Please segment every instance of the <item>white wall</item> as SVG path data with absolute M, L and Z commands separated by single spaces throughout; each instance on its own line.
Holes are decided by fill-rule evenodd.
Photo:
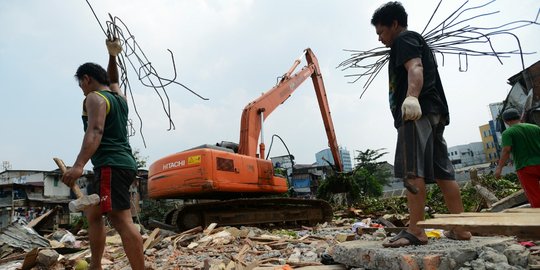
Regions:
M 64 184 L 59 177 L 55 179 L 55 177 L 54 176 L 48 175 L 44 180 L 44 193 L 43 195 L 47 197 L 57 197 L 62 196 L 69 197 L 70 193 L 70 191 L 69 187 Z

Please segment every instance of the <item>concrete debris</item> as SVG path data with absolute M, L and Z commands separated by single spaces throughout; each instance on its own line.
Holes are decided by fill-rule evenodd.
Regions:
M 532 261 L 528 250 L 511 237 L 482 237 L 476 236 L 468 241 L 458 241 L 444 238 L 436 239 L 430 239 L 429 245 L 419 246 L 410 246 L 398 248 L 381 248 L 381 241 L 375 241 L 359 240 L 338 244 L 331 251 L 331 255 L 336 262 L 346 265 L 368 269 L 439 269 L 443 270 L 450 269 L 527 269 Z
M 50 267 L 56 263 L 58 261 L 59 255 L 55 250 L 49 249 L 42 249 L 44 250 L 39 251 L 36 261 L 39 265 L 46 267 Z
M 264 229 L 253 227 L 221 227 L 217 224 L 203 228 L 199 227 L 180 233 L 158 228 L 143 234 L 146 269 L 176 269 L 263 270 L 288 269 L 320 270 L 341 269 L 507 269 L 523 269 L 532 268 L 540 262 L 540 242 L 529 241 L 526 248 L 512 237 L 474 237 L 469 241 L 458 241 L 434 237 L 427 246 L 405 247 L 394 249 L 382 248 L 382 242 L 394 229 L 386 218 L 383 222 L 374 219 L 365 219 L 361 220 L 342 218 L 336 222 L 310 227 L 303 227 L 295 229 Z M 39 247 L 34 269 L 73 269 L 83 261 L 89 261 L 90 257 L 87 231 L 72 234 L 59 230 L 48 235 L 44 239 L 52 244 L 46 247 Z M 119 235 L 113 229 L 107 235 L 107 243 L 102 261 L 102 269 L 113 270 L 130 269 Z M 25 256 L 15 255 L 0 257 L 0 269 L 20 269 Z M 68 247 L 59 241 L 67 236 L 74 237 L 79 248 Z M 370 234 L 356 228 L 360 222 L 364 229 L 375 228 Z M 388 224 L 388 232 L 381 226 L 382 222 Z

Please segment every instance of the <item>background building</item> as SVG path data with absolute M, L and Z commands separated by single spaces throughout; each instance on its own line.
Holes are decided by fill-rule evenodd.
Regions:
M 502 136 L 500 130 L 502 130 L 500 126 L 500 125 L 504 125 L 503 121 L 499 119 L 502 112 L 503 106 L 504 106 L 502 102 L 496 102 L 498 103 L 493 103 L 489 104 L 489 107 L 492 121 L 488 121 L 493 134 L 495 143 L 499 146 L 502 139 Z M 499 151 L 498 153 L 500 156 L 500 147 L 498 147 Z
M 489 124 L 484 125 L 479 127 L 486 162 L 494 163 L 498 161 L 500 154 L 500 147 L 497 138 L 495 130 L 493 121 L 489 121 Z
M 482 142 L 474 142 L 469 144 L 450 147 L 448 149 L 448 154 L 450 159 L 452 163 L 456 169 L 474 165 L 482 164 L 487 162 L 485 156 L 484 147 Z
M 328 164 L 325 160 L 326 160 L 332 164 L 335 164 L 334 161 L 331 151 L 329 148 L 317 152 L 316 155 L 316 164 L 320 166 L 324 166 Z M 339 147 L 339 152 L 342 160 L 343 166 L 343 171 L 346 172 L 352 171 L 352 164 L 351 160 L 350 153 L 346 148 Z

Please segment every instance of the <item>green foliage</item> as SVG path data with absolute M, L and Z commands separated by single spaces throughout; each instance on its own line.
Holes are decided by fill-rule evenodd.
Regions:
M 148 156 L 141 156 L 140 151 L 139 149 L 134 149 L 133 151 L 133 155 L 136 161 L 137 167 L 137 169 L 145 168 L 147 164 Z
M 377 198 L 372 197 L 363 197 L 355 203 L 355 207 L 362 209 L 365 214 L 372 214 L 376 215 L 389 214 L 408 214 L 407 201 L 406 197 Z M 480 184 L 494 193 L 497 198 L 501 199 L 518 191 L 521 187 L 515 174 L 505 175 L 503 179 L 497 179 L 491 174 L 479 176 Z M 429 208 L 427 215 L 430 216 L 436 213 L 440 214 L 449 213 L 444 201 L 442 193 L 439 187 L 435 184 L 427 186 L 426 195 L 426 204 Z M 478 212 L 482 207 L 484 203 L 474 187 L 471 183 L 467 183 L 460 188 L 465 212 Z
M 340 193 L 347 193 L 349 203 L 356 203 L 360 202 L 362 198 L 369 197 L 377 197 L 382 195 L 383 186 L 388 183 L 391 172 L 384 166 L 384 162 L 376 161 L 388 152 L 381 152 L 382 149 L 373 150 L 368 149 L 365 151 L 358 151 L 358 156 L 354 159 L 358 162 L 355 168 L 352 172 L 344 173 L 337 173 L 329 174 L 324 181 L 322 181 L 318 188 L 317 197 L 326 200 L 330 200 L 333 194 Z
M 290 230 L 282 229 L 278 229 L 280 230 L 274 230 L 273 229 L 272 234 L 276 235 L 280 235 L 289 236 L 293 238 L 297 238 L 298 236 L 297 232 Z
M 354 181 L 353 182 L 352 173 L 332 173 L 328 174 L 325 180 L 321 181 L 317 191 L 317 198 L 323 199 L 329 201 L 331 200 L 333 194 L 342 193 L 347 193 L 349 198 L 353 202 L 358 200 L 361 196 L 362 191 L 360 186 L 359 186 L 358 182 Z
M 385 162 L 376 161 L 388 153 L 389 152 L 381 152 L 382 149 L 372 150 L 368 149 L 364 151 L 357 151 L 358 155 L 355 158 L 357 164 L 352 176 L 354 181 L 361 187 L 362 195 L 370 197 L 377 197 L 382 196 L 383 186 L 389 184 L 389 180 L 392 175 L 388 168 L 384 167 Z
M 282 177 L 287 178 L 287 170 L 283 168 L 274 168 L 274 175 L 276 175 Z
M 165 214 L 175 207 L 175 202 L 167 200 L 144 200 L 141 210 L 141 214 L 140 218 L 142 223 L 147 223 L 148 219 L 153 219 L 159 221 L 163 221 Z
M 407 205 L 407 201 L 405 197 L 396 197 L 382 198 L 368 197 L 364 197 L 359 200 L 355 206 L 363 210 L 364 213 L 368 215 L 398 214 L 407 213 L 408 211 Z
M 521 186 L 517 177 L 517 174 L 513 173 L 505 175 L 500 179 L 496 179 L 493 174 L 483 175 L 480 179 L 481 185 L 487 188 L 494 193 L 497 198 L 501 199 L 521 189 Z
M 88 229 L 89 225 L 88 221 L 85 215 L 81 215 L 81 216 L 74 217 L 71 224 L 70 225 L 71 228 L 75 228 Z
M 497 198 L 501 199 L 516 192 L 521 188 L 516 178 L 514 179 L 515 174 L 508 175 L 500 179 L 496 179 L 493 174 L 488 174 L 479 176 L 480 184 L 492 192 Z M 483 202 L 481 197 L 471 183 L 467 183 L 460 188 L 461 196 L 465 212 L 475 212 L 481 209 Z M 437 185 L 430 185 L 427 191 L 427 196 L 426 205 L 429 206 L 431 213 L 449 213 L 446 207 L 442 193 Z

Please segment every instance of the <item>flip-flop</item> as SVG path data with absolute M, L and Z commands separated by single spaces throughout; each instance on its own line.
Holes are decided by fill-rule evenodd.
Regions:
M 401 232 L 392 238 L 386 243 L 383 243 L 383 247 L 389 247 L 393 248 L 396 247 L 400 247 L 414 245 L 425 245 L 429 242 L 427 241 L 423 241 L 419 239 L 414 235 L 410 233 L 405 230 L 402 230 Z M 396 244 L 395 242 L 400 239 L 404 239 L 403 238 L 407 239 L 409 241 L 408 243 Z
M 449 231 L 444 231 L 443 233 L 446 238 L 454 240 L 462 240 L 467 241 L 465 240 L 470 240 L 470 238 L 462 238 L 458 237 L 456 233 L 452 230 L 447 230 Z

